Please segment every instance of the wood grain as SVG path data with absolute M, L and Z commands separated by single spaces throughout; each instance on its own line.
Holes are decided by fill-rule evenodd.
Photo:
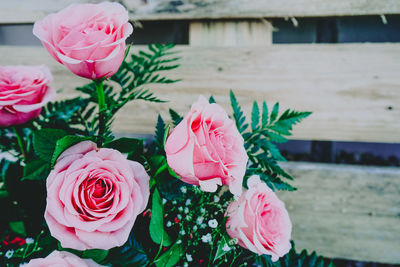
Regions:
M 182 78 L 183 81 L 170 85 L 149 87 L 160 97 L 171 102 L 164 104 L 150 104 L 138 101 L 129 105 L 119 114 L 115 124 L 115 131 L 123 133 L 153 133 L 157 113 L 167 114 L 168 108 L 172 107 L 182 114 L 186 113 L 200 94 L 207 96 L 211 95 L 230 112 L 228 93 L 230 89 L 234 90 L 248 114 L 253 100 L 266 100 L 270 107 L 277 100 L 284 107 L 313 111 L 312 115 L 299 126 L 295 128 L 293 139 L 400 143 L 400 44 L 356 44 L 308 45 L 275 45 L 268 47 L 236 48 L 223 47 L 219 48 L 179 46 L 175 49 L 181 52 L 181 67 L 167 74 L 172 78 Z M 43 47 L 0 47 L 1 60 L 0 64 L 48 64 L 55 75 L 54 87 L 66 89 L 59 96 L 63 98 L 77 95 L 73 88 L 86 82 L 86 79 L 77 78 L 49 56 Z
M 367 167 L 343 165 L 302 163 L 291 162 L 283 165 L 295 178 L 294 184 L 300 189 L 295 192 L 278 192 L 279 197 L 284 201 L 289 212 L 293 225 L 293 233 L 292 237 L 296 244 L 297 249 L 315 250 L 327 257 L 352 259 L 357 260 L 400 264 L 400 168 L 380 167 Z
M 210 21 L 204 22 L 198 21 L 189 23 L 189 44 L 192 46 L 213 46 L 217 47 L 224 46 L 265 46 L 272 45 L 272 36 L 273 28 L 271 23 L 265 20 L 232 20 L 228 21 Z
M 299 17 L 332 16 L 400 14 L 400 2 L 397 0 L 338 0 L 334 1 L 324 0 L 222 0 L 150 0 L 146 1 L 140 0 L 120 0 L 119 2 L 126 6 L 130 12 L 130 16 L 132 20 L 170 20 L 238 18 L 262 18 L 285 17 Z M 0 23 L 31 23 L 41 18 L 50 13 L 55 12 L 72 3 L 103 2 L 101 0 L 3 0 L 0 3 Z

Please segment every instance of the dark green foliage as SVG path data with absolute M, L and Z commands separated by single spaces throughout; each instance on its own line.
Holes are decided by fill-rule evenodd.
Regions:
M 246 173 L 246 177 L 256 174 L 274 190 L 294 190 L 296 189 L 282 179 L 291 179 L 293 178 L 279 166 L 278 161 L 285 161 L 285 159 L 280 153 L 275 143 L 287 142 L 286 136 L 290 136 L 293 126 L 311 114 L 310 112 L 300 112 L 288 109 L 283 112 L 278 118 L 279 112 L 279 102 L 273 106 L 271 113 L 269 113 L 267 103 L 264 101 L 262 105 L 262 110 L 261 115 L 259 105 L 254 101 L 251 116 L 251 130 L 247 132 L 248 126 L 245 116 L 232 90 L 230 94 L 233 111 L 233 115 L 236 125 L 243 137 L 245 142 L 245 147 L 249 157 L 250 165 Z
M 294 247 L 294 242 L 290 242 L 292 243 L 292 249 L 286 255 L 275 262 L 272 262 L 269 256 L 266 255 L 258 256 L 256 262 L 262 266 L 271 267 L 334 267 L 333 262 L 329 260 L 325 260 L 322 256 L 318 256 L 315 251 L 310 254 L 304 249 L 301 253 L 297 253 Z
M 175 110 L 171 109 L 169 109 L 169 111 L 171 118 L 173 122 L 173 125 L 176 126 L 182 121 L 183 117 L 178 114 Z
M 133 232 L 129 236 L 128 240 L 122 247 L 118 247 L 111 249 L 108 255 L 107 260 L 114 266 L 125 266 L 136 267 L 147 266 L 149 263 L 148 257 L 142 246 L 135 238 Z
M 161 246 L 170 246 L 172 242 L 171 238 L 169 237 L 167 233 L 164 229 L 164 221 L 163 223 L 164 210 L 161 198 L 157 188 L 153 191 L 152 201 L 151 218 L 149 226 L 149 229 L 150 235 L 153 241 Z
M 104 134 L 100 138 L 105 142 L 112 140 L 113 136 L 111 130 L 111 124 L 116 113 L 127 103 L 134 100 L 142 100 L 152 102 L 165 102 L 154 95 L 147 87 L 149 84 L 165 84 L 177 82 L 178 80 L 169 79 L 160 73 L 164 71 L 175 69 L 180 65 L 174 63 L 180 58 L 172 56 L 176 53 L 170 51 L 175 45 L 164 45 L 154 44 L 148 46 L 148 51 L 141 51 L 130 55 L 126 54 L 126 57 L 131 59 L 123 61 L 118 71 L 103 86 L 107 108 L 104 113 L 105 127 Z M 89 101 L 95 104 L 98 102 L 98 98 L 96 88 L 96 83 L 94 82 L 76 89 L 87 95 Z M 96 116 L 88 128 L 94 132 L 98 130 L 98 122 Z M 114 83 L 118 84 L 119 90 L 115 90 Z

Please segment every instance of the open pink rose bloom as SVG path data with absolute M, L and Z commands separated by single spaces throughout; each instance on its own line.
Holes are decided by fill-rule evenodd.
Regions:
M 13 125 L 23 124 L 36 117 L 39 116 L 43 106 L 47 104 L 50 100 L 54 99 L 56 94 L 54 89 L 49 86 L 49 83 L 53 80 L 49 70 L 46 66 L 42 65 L 40 66 L 0 66 L 0 127 L 5 127 Z
M 54 251 L 45 258 L 41 258 L 33 259 L 28 263 L 21 266 L 26 267 L 53 267 L 57 266 L 64 267 L 99 267 L 103 266 L 98 264 L 91 259 L 82 259 L 75 255 L 71 253 L 64 251 Z
M 34 24 L 33 32 L 41 41 L 52 57 L 65 66 L 76 75 L 90 79 L 107 78 L 111 76 L 117 71 L 123 60 L 126 47 L 125 41 L 133 31 L 132 25 L 128 23 L 128 13 L 126 9 L 118 3 L 104 2 L 99 4 L 73 4 L 62 10 L 56 13 L 49 15 L 42 20 L 38 21 Z
M 244 140 L 238 131 L 234 122 L 228 116 L 224 109 L 216 103 L 210 104 L 204 97 L 200 97 L 198 101 L 193 104 L 190 111 L 171 133 L 166 142 L 165 149 L 169 166 L 180 176 L 184 182 L 194 185 L 199 185 L 203 191 L 213 192 L 217 190 L 217 185 L 228 185 L 231 192 L 236 195 L 240 195 L 242 191 L 242 183 L 246 168 L 248 157 L 244 147 Z
M 245 248 L 258 254 L 266 254 L 272 256 L 272 261 L 276 261 L 290 250 L 291 246 L 290 242 L 292 225 L 287 211 L 284 204 L 266 184 L 260 180 L 259 176 L 251 176 L 248 181 L 248 190 L 244 192 L 238 200 L 231 203 L 228 208 L 226 214 L 228 218 L 226 225 L 227 232 L 231 238 L 237 238 L 240 245 Z
M 98 149 L 95 143 L 88 141 L 83 141 L 65 150 L 58 159 L 47 180 L 47 204 L 45 214 L 45 218 L 53 237 L 59 240 L 63 247 L 83 250 L 96 248 L 105 249 L 123 245 L 127 240 L 136 218 L 146 207 L 149 196 L 149 178 L 143 166 L 137 162 L 128 160 L 118 151 L 112 149 L 102 148 Z

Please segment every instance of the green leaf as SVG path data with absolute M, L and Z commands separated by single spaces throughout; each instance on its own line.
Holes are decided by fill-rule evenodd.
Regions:
M 258 129 L 258 125 L 260 120 L 260 116 L 259 109 L 258 105 L 256 101 L 254 101 L 253 104 L 252 112 L 251 117 L 251 127 L 253 131 L 256 131 Z
M 122 153 L 129 153 L 134 152 L 143 153 L 144 147 L 144 143 L 143 139 L 139 139 L 122 137 L 113 141 L 109 142 L 104 145 L 104 147 L 109 148 L 111 148 L 117 150 Z
M 167 124 L 165 127 L 163 139 L 163 143 L 162 144 L 164 149 L 165 145 L 165 144 L 169 135 L 170 131 L 170 124 Z
M 173 125 L 176 127 L 183 119 L 183 117 L 178 114 L 175 110 L 171 109 L 169 109 L 169 111 L 172 121 L 173 121 Z
M 71 135 L 67 135 L 59 139 L 56 143 L 56 144 L 53 155 L 52 154 L 51 165 L 52 168 L 55 164 L 58 158 L 65 150 L 74 145 L 80 142 L 91 139 L 87 137 L 75 136 Z
M 234 249 L 233 247 L 229 246 L 229 242 L 232 239 L 229 236 L 225 235 L 224 235 L 220 241 L 219 241 L 217 249 L 213 262 L 215 262 L 215 261 L 231 251 L 233 249 Z M 226 246 L 228 246 L 230 247 L 230 250 L 226 251 L 225 252 L 223 248 Z
M 212 103 L 216 103 L 216 102 L 213 96 L 211 95 L 209 99 L 209 103 L 212 104 Z
M 33 142 L 33 146 L 35 151 L 41 159 L 47 162 L 52 162 L 53 154 L 54 151 L 56 146 L 57 140 L 67 135 L 67 134 L 64 130 L 56 129 L 45 128 L 38 131 L 34 132 Z
M 163 246 L 170 246 L 172 242 L 171 239 L 165 231 L 164 229 L 163 216 L 164 215 L 163 210 L 163 206 L 161 198 L 157 188 L 156 188 L 153 193 L 152 200 L 152 206 L 150 223 L 149 228 L 150 235 L 152 239 L 155 243 L 160 244 Z
M 273 107 L 273 109 L 271 113 L 270 119 L 270 123 L 271 123 L 276 120 L 277 117 L 279 112 L 279 102 L 277 102 Z
M 26 232 L 24 224 L 22 221 L 17 221 L 13 222 L 9 222 L 9 226 L 10 228 L 13 232 L 23 236 L 26 236 Z
M 8 192 L 4 190 L 0 190 L 0 199 L 5 198 L 9 196 L 9 193 Z
M 92 259 L 98 263 L 100 263 L 105 260 L 109 252 L 108 250 L 96 249 L 94 249 L 84 250 L 81 257 L 84 258 L 88 258 Z
M 266 103 L 267 102 L 263 101 L 262 110 L 262 127 L 265 127 L 268 123 L 269 116 L 268 112 L 268 108 Z
M 139 267 L 144 266 L 148 266 L 149 262 L 147 255 L 143 249 L 142 245 L 137 241 L 132 230 L 128 239 L 128 240 L 124 245 L 120 247 L 116 247 L 110 250 L 110 252 L 107 258 L 112 265 L 110 266 L 131 266 L 129 267 L 137 266 Z
M 243 112 L 237 101 L 237 100 L 232 90 L 230 92 L 230 96 L 231 104 L 233 111 L 233 116 L 235 120 L 236 125 L 239 132 L 242 133 L 248 128 L 248 124 L 245 123 L 246 117 L 245 117 Z
M 155 140 L 159 147 L 163 147 L 163 142 L 165 134 L 165 124 L 161 116 L 159 115 L 158 114 L 157 121 L 155 135 Z
M 49 173 L 51 168 L 49 163 L 42 160 L 42 159 L 39 158 L 32 161 L 28 162 L 25 166 L 23 170 L 23 176 L 21 179 L 22 181 L 27 180 L 42 180 L 46 179 Z
M 179 261 L 183 255 L 183 249 L 181 244 L 179 244 L 175 243 L 171 248 L 162 254 L 155 262 L 156 266 L 159 267 L 171 267 L 176 266 L 176 265 Z

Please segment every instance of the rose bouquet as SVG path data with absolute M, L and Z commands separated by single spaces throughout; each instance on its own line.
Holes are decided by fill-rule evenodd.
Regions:
M 126 137 L 115 138 L 111 130 L 113 119 L 126 103 L 138 100 L 154 102 L 163 102 L 145 87 L 150 84 L 161 84 L 178 82 L 163 76 L 164 72 L 178 67 L 173 45 L 150 45 L 147 51 L 131 52 L 124 42 L 132 32 L 127 12 L 120 4 L 104 2 L 100 4 L 74 4 L 35 23 L 33 31 L 53 58 L 77 75 L 88 79 L 89 84 L 76 89 L 82 93 L 80 97 L 54 102 L 55 90 L 49 85 L 53 78 L 46 66 L 0 66 L 0 148 L 3 154 L 0 164 L 0 203 L 2 210 L 0 244 L 0 265 L 9 266 L 114 266 L 302 266 L 324 266 L 324 260 L 314 254 L 296 254 L 291 241 L 291 221 L 283 203 L 275 194 L 274 190 L 295 190 L 287 181 L 293 178 L 280 167 L 278 162 L 284 160 L 275 143 L 284 142 L 291 133 L 292 127 L 310 114 L 289 109 L 280 114 L 278 102 L 270 112 L 265 101 L 260 107 L 255 101 L 249 124 L 234 94 L 230 94 L 233 115 L 229 116 L 212 96 L 208 99 L 201 95 L 184 117 L 170 108 L 170 121 L 158 116 L 154 139 L 148 140 Z

